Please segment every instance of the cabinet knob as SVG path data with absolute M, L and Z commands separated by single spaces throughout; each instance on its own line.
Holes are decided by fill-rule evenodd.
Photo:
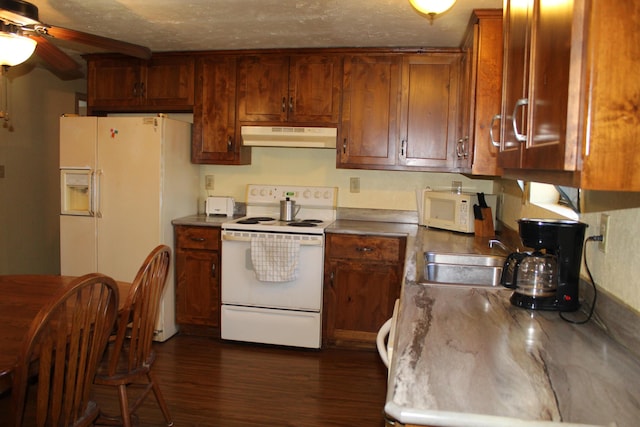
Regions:
M 201 243 L 206 241 L 206 239 L 205 238 L 197 237 L 190 237 L 191 242 L 192 241 Z
M 211 276 L 214 277 L 216 276 L 216 266 L 215 262 L 212 262 L 211 267 Z
M 347 138 L 344 138 L 343 141 L 343 154 L 346 154 L 347 140 Z
M 289 100 L 289 112 L 293 112 L 293 97 L 290 97 Z
M 282 112 L 286 112 L 286 97 L 282 97 L 282 102 L 281 109 L 282 107 Z
M 359 252 L 366 253 L 375 251 L 373 250 L 375 249 L 368 247 L 356 247 L 356 251 Z
M 229 152 L 233 151 L 233 140 L 231 135 L 228 136 L 227 145 L 227 149 Z

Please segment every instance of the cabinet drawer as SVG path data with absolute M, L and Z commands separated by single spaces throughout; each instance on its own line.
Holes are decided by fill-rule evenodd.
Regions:
M 180 226 L 176 228 L 176 247 L 180 249 L 196 249 L 217 250 L 220 246 L 220 229 L 211 227 L 188 227 Z
M 404 250 L 404 239 L 396 237 L 365 236 L 359 235 L 333 234 L 327 234 L 328 257 L 340 259 L 350 259 L 395 262 L 402 261 Z

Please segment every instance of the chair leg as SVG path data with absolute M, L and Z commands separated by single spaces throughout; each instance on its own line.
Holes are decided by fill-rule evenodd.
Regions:
M 173 421 L 170 414 L 168 407 L 165 401 L 159 386 L 155 378 L 155 377 L 150 370 L 147 375 L 149 381 L 152 385 L 153 391 L 157 402 L 163 414 L 168 427 L 173 426 Z
M 123 427 L 131 427 L 131 418 L 129 410 L 129 406 L 126 385 L 123 384 L 118 386 L 119 400 L 122 418 Z

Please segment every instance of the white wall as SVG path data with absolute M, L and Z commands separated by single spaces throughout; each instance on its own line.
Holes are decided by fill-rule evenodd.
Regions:
M 416 211 L 416 189 L 429 186 L 433 189 L 450 189 L 452 180 L 462 181 L 464 191 L 482 191 L 489 194 L 493 192 L 493 184 L 491 180 L 471 179 L 458 174 L 440 173 L 378 171 L 336 168 L 336 152 L 332 149 L 303 149 L 252 147 L 252 165 L 244 166 L 228 166 L 206 165 L 201 167 L 201 199 L 208 194 L 204 189 L 204 176 L 208 174 L 214 175 L 215 188 L 209 195 L 232 196 L 238 201 L 245 202 L 246 184 L 265 184 L 331 186 L 338 187 L 338 207 L 406 210 Z M 360 177 L 360 193 L 350 193 L 350 177 Z
M 44 69 L 31 67 L 27 64 L 10 68 L 7 74 L 9 103 L 8 108 L 14 130 L 0 127 L 0 165 L 4 165 L 5 177 L 0 179 L 0 274 L 35 273 L 59 273 L 59 181 L 58 146 L 59 132 L 58 117 L 65 112 L 75 112 L 75 92 L 85 92 L 86 82 L 82 80 L 66 82 L 60 80 Z M 0 110 L 4 107 L 4 90 L 0 90 Z

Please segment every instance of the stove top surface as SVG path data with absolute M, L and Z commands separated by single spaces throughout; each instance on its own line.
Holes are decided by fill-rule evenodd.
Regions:
M 313 234 L 324 234 L 324 229 L 336 220 L 337 188 L 331 187 L 261 185 L 249 184 L 247 188 L 247 216 L 221 224 L 223 229 Z M 280 201 L 287 198 L 294 201 L 299 208 L 293 221 L 280 221 Z

